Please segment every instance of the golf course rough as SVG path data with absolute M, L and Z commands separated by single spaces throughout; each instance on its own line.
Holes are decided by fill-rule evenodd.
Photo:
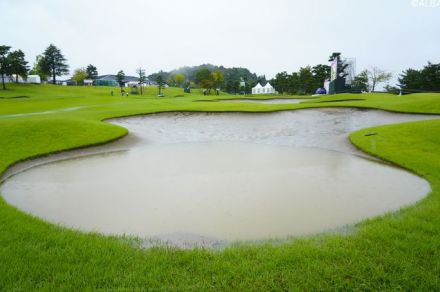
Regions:
M 282 241 L 268 241 L 252 244 L 237 244 L 220 251 L 199 249 L 188 250 L 160 247 L 144 249 L 138 247 L 134 238 L 108 237 L 93 233 L 83 233 L 49 224 L 20 211 L 0 200 L 0 290 L 144 289 L 229 290 L 340 290 L 344 289 L 373 290 L 440 290 L 440 120 L 433 120 L 383 126 L 358 131 L 350 135 L 351 142 L 362 150 L 413 172 L 427 179 L 432 187 L 432 193 L 420 202 L 398 211 L 358 223 L 346 234 L 325 234 Z M 179 97 L 181 89 L 169 88 L 165 90 L 165 98 L 156 98 L 156 88 L 148 88 L 145 95 L 124 97 L 110 95 L 111 88 L 66 87 L 46 85 L 10 85 L 8 90 L 0 92 L 0 173 L 19 161 L 64 150 L 105 143 L 128 134 L 124 128 L 102 122 L 107 118 L 151 113 L 176 111 L 259 112 L 335 106 L 343 107 L 374 108 L 398 112 L 440 114 L 440 94 L 415 94 L 404 96 L 396 96 L 385 94 L 340 95 L 308 100 L 298 104 L 261 104 L 249 102 L 229 102 L 193 101 L 220 98 L 204 96 L 197 92 Z

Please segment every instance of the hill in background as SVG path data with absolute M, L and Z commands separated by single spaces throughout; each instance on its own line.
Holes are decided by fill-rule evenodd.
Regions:
M 264 75 L 259 76 L 255 73 L 250 72 L 250 70 L 246 68 L 242 68 L 238 67 L 227 68 L 223 66 L 219 66 L 210 64 L 204 64 L 196 66 L 187 66 L 176 69 L 168 72 L 162 71 L 157 72 L 150 75 L 147 77 L 151 80 L 155 80 L 160 75 L 171 85 L 176 85 L 173 82 L 173 76 L 179 74 L 183 74 L 187 82 L 194 82 L 195 78 L 196 72 L 202 69 L 207 69 L 212 72 L 217 71 L 221 71 L 224 76 L 224 82 L 221 89 L 229 93 L 239 93 L 239 84 L 242 77 L 246 84 L 246 92 L 251 92 L 251 88 L 255 86 L 259 82 L 265 85 L 267 81 Z

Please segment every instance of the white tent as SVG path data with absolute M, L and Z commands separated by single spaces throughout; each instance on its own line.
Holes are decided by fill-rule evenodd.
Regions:
M 20 76 L 15 75 L 17 74 L 13 74 L 11 75 L 5 75 L 4 77 L 4 81 L 7 83 L 15 83 L 17 79 L 18 83 L 25 83 L 25 80 Z
M 27 83 L 34 83 L 39 84 L 41 83 L 41 79 L 39 75 L 28 75 L 27 78 Z
M 255 87 L 252 88 L 252 94 L 262 94 L 263 88 L 259 82 Z
M 125 87 L 137 87 L 139 86 L 139 82 L 137 81 L 129 81 L 125 83 Z
M 252 89 L 252 94 L 272 94 L 276 93 L 275 89 L 272 87 L 270 83 L 267 83 L 264 87 L 259 83 L 254 87 Z
M 91 79 L 85 79 L 83 82 L 84 85 L 87 86 L 92 86 L 93 84 L 93 80 Z
M 275 92 L 274 86 L 273 88 L 269 82 L 263 87 L 263 93 L 272 94 L 276 93 Z

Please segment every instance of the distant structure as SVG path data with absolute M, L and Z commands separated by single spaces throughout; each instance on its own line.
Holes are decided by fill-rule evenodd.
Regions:
M 37 84 L 41 83 L 41 80 L 39 75 L 28 75 L 27 78 L 23 78 L 20 76 L 15 75 L 17 74 L 14 74 L 10 75 L 6 75 L 4 81 L 6 83 L 16 83 L 14 82 L 23 83 L 37 83 Z
M 252 94 L 262 94 L 262 88 L 263 88 L 259 82 L 255 87 L 252 88 Z
M 27 78 L 27 83 L 41 84 L 39 83 L 41 83 L 41 79 L 39 75 L 28 75 Z
M 240 94 L 244 95 L 246 92 L 246 81 L 245 83 L 243 76 L 242 78 L 241 76 L 239 85 L 240 89 Z
M 99 86 L 112 86 L 119 87 L 119 85 L 116 79 L 116 75 L 108 74 L 106 75 L 102 75 L 97 77 L 94 81 L 94 85 Z M 139 85 L 139 78 L 134 76 L 125 76 L 123 83 L 124 83 L 125 87 L 131 87 L 137 85 Z M 151 86 L 156 85 L 156 83 L 152 81 L 151 81 L 147 78 L 143 86 Z
M 106 74 L 108 75 L 102 75 L 97 77 L 94 84 L 97 86 L 110 86 L 119 87 L 119 85 L 116 78 L 116 75 Z M 124 81 L 124 85 L 132 81 L 137 81 L 137 83 L 139 79 L 138 77 L 130 76 L 125 76 Z
M 347 66 L 345 69 L 345 73 L 347 74 L 346 79 L 346 85 L 351 85 L 356 75 L 356 59 L 354 58 L 344 58 L 343 61 Z
M 329 86 L 329 94 L 333 94 L 338 93 L 347 92 L 350 90 L 350 86 L 355 77 L 356 71 L 356 60 L 353 58 L 342 58 L 340 52 L 336 52 L 331 55 L 329 59 L 331 70 L 331 74 Z
M 268 82 L 264 87 L 259 83 L 256 86 L 252 88 L 252 94 L 275 94 L 276 92 L 274 87 Z
M 83 82 L 84 86 L 92 86 L 94 81 L 95 80 L 89 79 L 85 79 Z
M 107 74 L 109 75 L 103 75 L 99 76 L 94 80 L 90 79 L 86 79 L 82 82 L 84 86 L 104 86 L 119 87 L 119 83 L 118 83 L 115 75 Z M 124 76 L 123 86 L 132 88 L 133 87 L 138 87 L 142 84 L 139 84 L 139 78 L 134 76 Z M 78 85 L 76 81 L 72 79 L 65 80 L 57 80 L 57 84 L 61 85 L 72 86 Z M 142 85 L 143 87 L 156 85 L 156 83 L 147 79 Z

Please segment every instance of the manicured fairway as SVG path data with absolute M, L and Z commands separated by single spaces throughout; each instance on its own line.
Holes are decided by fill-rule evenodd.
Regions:
M 338 290 L 347 289 L 370 290 L 375 289 L 440 290 L 440 120 L 435 120 L 385 126 L 362 130 L 351 134 L 351 141 L 361 149 L 412 171 L 424 177 L 431 183 L 433 191 L 427 198 L 414 206 L 377 218 L 358 223 L 345 234 L 330 234 L 280 241 L 269 241 L 247 245 L 239 244 L 221 251 L 201 250 L 182 250 L 166 248 L 139 249 L 134 239 L 87 234 L 54 226 L 25 214 L 0 200 L 0 290 L 32 290 L 36 288 L 51 290 L 101 289 L 226 290 Z M 165 90 L 166 98 L 156 98 L 156 88 L 148 88 L 146 96 L 110 96 L 111 88 L 99 88 L 23 85 L 9 85 L 9 90 L 0 92 L 0 174 L 17 161 L 62 150 L 102 143 L 119 138 L 127 133 L 125 129 L 100 121 L 111 117 L 168 111 L 241 111 L 258 112 L 334 106 L 375 108 L 403 112 L 440 114 L 440 94 L 416 94 L 405 96 L 394 96 L 385 94 L 341 95 L 316 99 L 300 104 L 255 104 L 244 102 L 234 103 L 194 100 L 211 100 L 219 97 L 206 97 L 196 93 L 182 96 L 182 90 L 171 88 Z M 231 98 L 222 94 L 219 98 Z

